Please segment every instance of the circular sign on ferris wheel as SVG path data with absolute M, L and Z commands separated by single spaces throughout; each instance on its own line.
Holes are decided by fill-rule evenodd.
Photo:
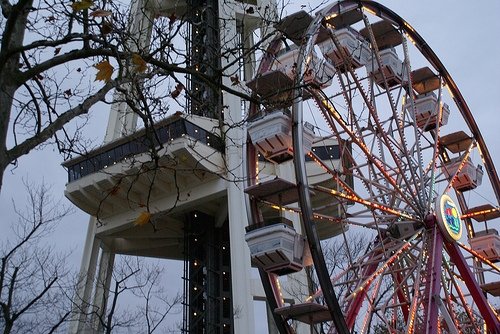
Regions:
M 450 241 L 456 241 L 460 239 L 462 235 L 462 224 L 460 218 L 459 210 L 453 200 L 447 194 L 443 194 L 440 198 L 437 199 L 436 206 L 436 216 L 438 224 L 441 229 L 443 233 L 444 237 Z

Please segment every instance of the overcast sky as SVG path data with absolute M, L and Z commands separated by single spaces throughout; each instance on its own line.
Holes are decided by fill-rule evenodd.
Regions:
M 500 119 L 499 101 L 500 93 L 500 41 L 498 37 L 500 30 L 500 2 L 496 0 L 464 1 L 441 0 L 410 1 L 392 0 L 380 2 L 393 10 L 410 23 L 428 43 L 442 61 L 454 79 L 466 100 L 480 128 L 498 170 L 500 163 L 500 138 L 499 131 Z M 62 159 L 52 148 L 48 147 L 19 160 L 18 168 L 6 170 L 0 201 L 0 242 L 8 235 L 8 226 L 15 220 L 12 208 L 11 199 L 19 206 L 23 206 L 25 196 L 21 183 L 23 178 L 38 182 L 43 180 L 52 186 L 52 193 L 55 198 L 62 198 L 67 177 L 65 170 L 60 166 Z M 88 220 L 88 216 L 76 209 L 76 213 L 66 219 L 59 227 L 53 236 L 52 243 L 62 250 L 72 250 L 71 262 L 78 268 L 80 262 Z M 106 120 L 105 115 L 106 109 L 98 110 L 99 117 L 92 118 L 92 128 L 97 131 L 93 136 L 97 142 L 101 141 L 104 134 Z

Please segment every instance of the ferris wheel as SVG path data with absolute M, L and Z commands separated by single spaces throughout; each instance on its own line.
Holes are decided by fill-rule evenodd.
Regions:
M 255 77 L 248 85 L 261 102 L 250 105 L 248 128 L 247 159 L 249 225 L 246 236 L 254 266 L 258 267 L 269 304 L 280 333 L 293 333 L 292 321 L 300 321 L 311 325 L 311 331 L 337 333 L 468 333 L 500 333 L 500 323 L 494 300 L 500 295 L 500 238 L 495 228 L 500 218 L 500 185 L 496 170 L 480 131 L 460 91 L 442 63 L 413 27 L 392 11 L 375 2 L 346 0 L 329 5 L 312 16 L 302 11 L 285 18 L 276 27 L 279 35 L 268 46 Z M 283 299 L 280 281 L 286 276 L 309 268 L 309 295 L 299 304 L 287 305 Z M 345 253 L 342 266 L 327 266 L 323 248 L 329 239 Z

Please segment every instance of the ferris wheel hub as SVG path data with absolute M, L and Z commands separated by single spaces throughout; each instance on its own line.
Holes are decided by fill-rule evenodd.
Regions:
M 463 229 L 462 222 L 461 222 L 459 209 L 449 195 L 444 194 L 437 198 L 436 203 L 435 209 L 436 215 L 436 220 L 440 229 L 446 239 L 453 242 L 458 240 L 461 238 Z

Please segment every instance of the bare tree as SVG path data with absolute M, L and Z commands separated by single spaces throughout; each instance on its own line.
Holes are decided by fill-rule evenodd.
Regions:
M 0 329 L 2 333 L 58 333 L 66 330 L 71 317 L 76 284 L 66 262 L 67 253 L 57 253 L 51 238 L 59 221 L 72 212 L 70 208 L 51 198 L 50 188 L 44 185 L 39 186 L 26 182 L 27 198 L 26 208 L 13 207 L 19 220 L 12 224 L 12 237 L 2 241 L 0 249 Z M 155 333 L 166 328 L 166 316 L 175 312 L 182 299 L 180 293 L 170 297 L 164 289 L 163 268 L 159 263 L 128 256 L 121 256 L 113 272 L 113 282 L 109 291 L 105 291 L 105 298 L 109 298 L 108 308 L 103 311 L 91 305 L 90 310 L 92 314 L 93 323 L 88 325 L 107 333 L 115 332 L 125 328 L 130 331 L 135 329 L 139 332 Z
M 189 42 L 187 18 L 173 9 L 167 17 L 157 18 L 157 13 L 146 8 L 147 1 L 134 0 L 131 7 L 141 9 L 129 20 L 130 8 L 112 1 L 102 0 L 80 0 L 69 2 L 57 0 L 42 1 L 38 0 L 1 0 L 0 31 L 2 35 L 0 50 L 0 190 L 5 169 L 11 164 L 15 164 L 20 157 L 47 143 L 55 143 L 66 159 L 73 153 L 83 154 L 89 150 L 89 143 L 82 140 L 82 132 L 85 127 L 88 113 L 103 103 L 110 103 L 113 99 L 110 93 L 115 89 L 123 94 L 115 95 L 114 102 L 136 114 L 146 127 L 179 108 L 185 109 L 184 99 L 188 94 L 191 100 L 202 103 L 201 99 L 185 91 L 187 77 L 194 77 L 216 96 L 221 96 L 222 90 L 248 99 L 239 71 L 240 65 L 248 60 L 251 50 L 244 46 L 244 37 L 223 33 L 224 40 L 219 44 L 210 46 L 215 58 L 228 60 L 206 72 L 199 70 L 205 65 L 194 62 L 192 52 L 188 52 L 185 40 Z M 258 48 L 267 37 L 263 37 L 251 48 Z M 223 84 L 222 77 L 231 77 L 230 84 Z M 219 104 L 217 112 L 222 114 L 224 106 Z M 152 36 L 150 43 L 147 36 Z
M 59 221 L 70 213 L 70 209 L 59 202 L 54 201 L 50 195 L 50 188 L 42 185 L 25 184 L 28 195 L 26 207 L 22 210 L 14 208 L 19 220 L 12 224 L 13 237 L 3 241 L 0 248 L 0 327 L 4 334 L 11 333 L 57 333 L 69 316 L 71 311 L 71 301 L 66 297 L 67 289 L 71 289 L 69 270 L 66 268 L 65 255 L 57 253 L 51 245 L 47 244 L 47 238 L 52 232 Z
M 168 330 L 167 316 L 180 312 L 177 308 L 182 303 L 182 295 L 178 293 L 172 297 L 167 294 L 164 287 L 164 268 L 159 263 L 148 261 L 138 257 L 126 256 L 120 256 L 114 269 L 109 291 L 102 291 L 107 299 L 107 307 L 104 311 L 93 305 L 89 305 L 89 322 L 85 327 L 94 332 L 114 333 L 125 330 L 129 331 L 152 333 Z

